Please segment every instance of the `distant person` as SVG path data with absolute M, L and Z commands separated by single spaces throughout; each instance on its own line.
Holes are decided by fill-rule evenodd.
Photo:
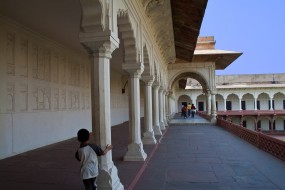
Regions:
M 80 143 L 80 146 L 76 152 L 75 156 L 77 160 L 81 162 L 80 167 L 81 177 L 83 181 L 84 187 L 85 185 L 85 190 L 96 190 L 96 184 L 95 186 L 96 178 L 98 175 L 98 161 L 97 156 L 101 156 L 106 154 L 108 151 L 112 149 L 112 145 L 107 145 L 104 151 L 98 146 L 94 144 L 90 144 L 89 141 L 90 132 L 86 129 L 80 129 L 77 134 L 77 138 Z
M 194 117 L 194 116 L 196 112 L 196 108 L 193 103 L 191 106 L 191 115 L 193 119 Z
M 187 106 L 185 104 L 182 109 L 183 115 L 185 120 L 186 117 L 187 119 Z
M 188 113 L 188 117 L 190 117 L 191 109 L 191 104 L 189 103 L 187 107 Z

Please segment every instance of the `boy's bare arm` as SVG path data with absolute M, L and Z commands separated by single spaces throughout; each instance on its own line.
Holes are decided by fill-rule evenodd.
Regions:
M 114 147 L 111 145 L 107 145 L 104 151 L 103 150 L 103 155 L 105 155 L 108 151 L 112 149 Z

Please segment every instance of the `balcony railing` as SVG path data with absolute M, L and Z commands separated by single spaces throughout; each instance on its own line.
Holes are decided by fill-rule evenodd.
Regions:
M 217 121 L 217 125 L 233 133 L 242 139 L 243 139 L 263 150 L 267 152 L 284 161 L 285 161 L 285 142 L 267 135 L 260 132 L 253 131 L 245 128 L 239 125 L 231 123 L 231 122 L 218 118 Z
M 239 116 L 244 116 L 251 115 L 255 116 L 270 115 L 276 115 L 285 116 L 285 110 L 228 110 L 224 111 L 217 111 L 217 115 L 220 116 L 228 116 L 232 115 Z

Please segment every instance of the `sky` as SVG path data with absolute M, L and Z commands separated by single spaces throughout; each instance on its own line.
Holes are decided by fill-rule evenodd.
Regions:
M 243 74 L 262 74 L 285 73 L 285 0 L 272 0 L 268 1 L 258 0 L 208 0 L 208 3 L 200 31 L 200 36 L 214 36 L 216 42 L 215 49 L 227 50 L 231 51 L 242 52 L 243 54 L 225 69 L 220 71 L 216 70 L 216 75 Z

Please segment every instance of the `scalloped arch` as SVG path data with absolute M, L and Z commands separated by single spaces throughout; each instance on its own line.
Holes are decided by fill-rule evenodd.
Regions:
M 139 61 L 138 56 L 136 41 L 133 28 L 131 23 L 129 15 L 127 10 L 119 10 L 118 13 L 118 25 L 119 37 L 124 47 L 124 63 L 136 63 Z
M 81 20 L 81 30 L 84 32 L 101 32 L 105 30 L 105 23 L 106 7 L 102 0 L 80 0 L 82 13 Z
M 150 62 L 150 58 L 148 49 L 146 45 L 144 45 L 143 48 L 143 54 L 144 66 L 144 70 L 143 75 L 146 76 L 153 76 L 153 73 L 152 68 Z

